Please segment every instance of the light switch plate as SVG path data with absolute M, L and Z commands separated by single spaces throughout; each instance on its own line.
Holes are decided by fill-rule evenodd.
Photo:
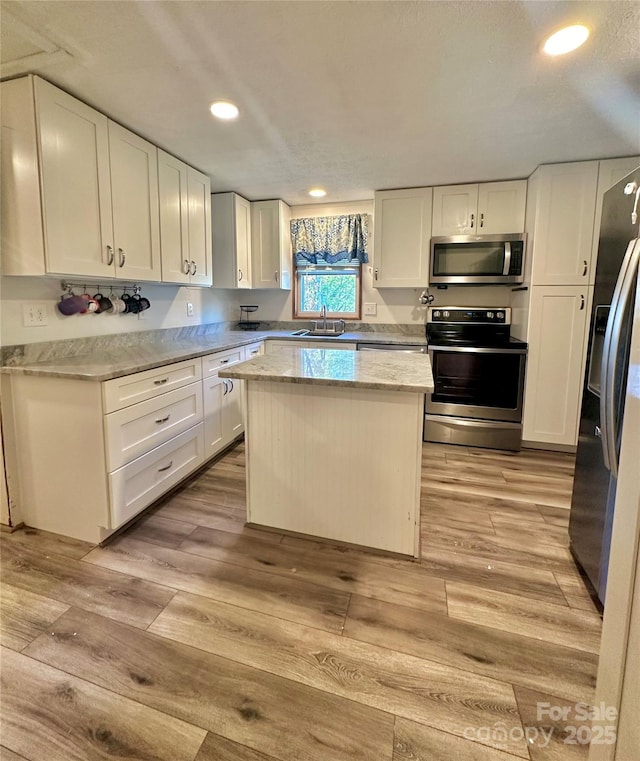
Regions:
M 364 315 L 369 316 L 375 316 L 377 313 L 377 304 L 375 303 L 365 303 L 364 306 Z
M 194 316 L 194 307 L 193 303 L 189 302 L 187 304 L 187 316 Z
M 26 327 L 35 327 L 48 325 L 48 311 L 46 302 L 32 302 L 23 304 L 23 325 Z

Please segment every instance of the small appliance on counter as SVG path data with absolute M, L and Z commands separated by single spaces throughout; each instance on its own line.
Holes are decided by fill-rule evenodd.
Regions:
M 258 305 L 240 305 L 241 314 L 241 318 L 237 326 L 242 330 L 251 331 L 259 330 L 258 329 L 261 323 L 258 321 L 248 319 L 248 315 L 255 312 L 259 308 Z
M 522 431 L 522 415 L 527 344 L 510 336 L 511 308 L 450 307 L 429 306 L 427 312 L 426 333 L 434 380 L 434 392 L 426 396 L 425 409 L 424 440 L 443 443 L 517 451 L 521 449 Z

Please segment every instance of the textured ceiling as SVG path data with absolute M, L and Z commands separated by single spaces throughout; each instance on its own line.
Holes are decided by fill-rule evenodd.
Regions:
M 329 202 L 370 198 L 376 189 L 527 177 L 539 163 L 627 155 L 640 151 L 640 2 L 491 2 L 406 2 L 399 0 L 350 2 L 136 1 L 47 2 L 3 0 L 1 9 L 19 23 L 5 26 L 2 59 L 14 67 L 5 72 L 35 71 L 211 175 L 214 191 L 234 189 L 250 199 L 281 197 L 289 203 L 308 203 L 307 189 L 316 184 L 327 188 Z M 594 32 L 583 49 L 558 60 L 541 56 L 538 49 L 544 37 L 564 22 L 586 22 Z M 66 51 L 63 59 L 11 61 L 34 52 L 13 30 L 29 28 Z M 218 123 L 208 114 L 208 104 L 223 97 L 235 101 L 242 111 L 237 123 Z

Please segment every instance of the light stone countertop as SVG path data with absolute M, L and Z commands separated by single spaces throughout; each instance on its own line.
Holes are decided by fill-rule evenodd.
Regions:
M 254 358 L 219 371 L 219 377 L 255 381 L 270 381 L 286 383 L 349 387 L 405 392 L 432 393 L 434 388 L 431 365 L 428 355 L 417 353 L 406 354 L 392 351 L 376 352 L 363 352 L 327 349 L 282 347 L 272 353 Z
M 105 352 L 84 354 L 38 362 L 24 362 L 0 367 L 0 373 L 52 377 L 100 382 L 163 366 L 169 364 L 270 339 L 285 339 L 309 342 L 320 341 L 405 344 L 427 346 L 424 336 L 399 333 L 367 332 L 355 332 L 345 333 L 338 337 L 292 336 L 289 330 L 240 331 L 222 332 L 196 338 L 176 341 L 157 341 Z M 347 355 L 351 352 L 340 350 Z

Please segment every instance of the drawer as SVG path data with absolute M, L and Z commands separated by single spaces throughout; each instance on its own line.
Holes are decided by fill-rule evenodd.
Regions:
M 195 382 L 202 378 L 202 367 L 200 358 L 196 358 L 107 381 L 102 384 L 103 396 L 103 409 L 105 413 L 110 413 L 136 403 L 150 399 L 166 392 Z
M 244 347 L 244 359 L 248 360 L 260 355 L 264 354 L 264 342 L 261 341 Z
M 235 349 L 219 352 L 202 357 L 202 373 L 205 378 L 210 375 L 217 372 L 221 369 L 235 364 L 244 360 L 243 351 L 244 347 L 239 347 Z
M 270 339 L 265 342 L 265 352 L 268 354 L 278 350 L 283 347 L 291 349 L 294 348 L 309 348 L 311 342 L 299 340 L 286 340 Z
M 202 384 L 198 382 L 162 394 L 155 398 L 116 411 L 105 416 L 105 444 L 107 460 L 107 470 L 111 472 L 160 445 L 203 420 Z
M 199 424 L 110 474 L 109 479 L 111 502 L 111 529 L 115 529 L 129 520 L 204 462 L 204 454 L 203 423 Z

